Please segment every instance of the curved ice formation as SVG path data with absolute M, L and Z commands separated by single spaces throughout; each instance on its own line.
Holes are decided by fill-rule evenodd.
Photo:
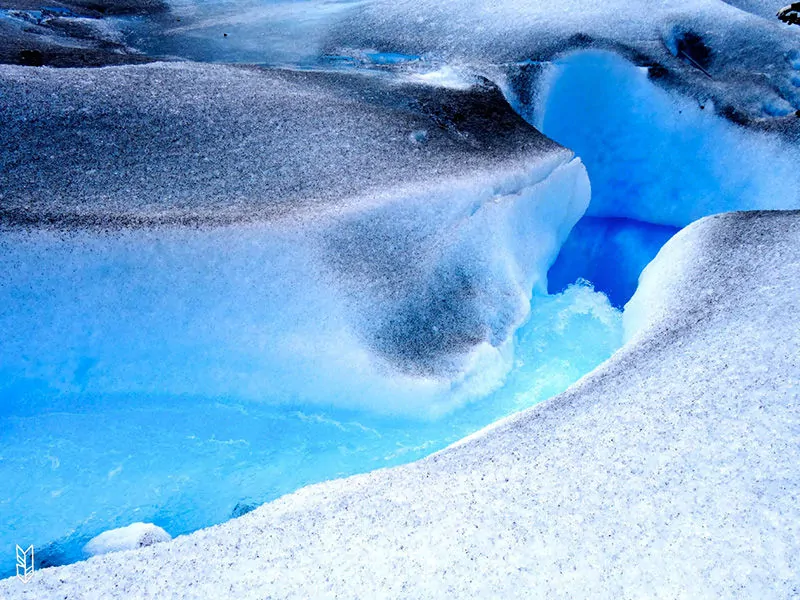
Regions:
M 544 138 L 512 112 L 495 87 L 485 84 L 459 90 L 358 75 L 237 69 L 208 66 L 157 65 L 86 72 L 66 70 L 32 74 L 23 68 L 3 67 L 2 86 L 22 86 L 2 108 L 4 180 L 0 250 L 7 274 L 0 285 L 0 370 L 3 392 L 159 393 L 273 399 L 368 407 L 385 411 L 439 412 L 494 388 L 509 368 L 511 335 L 527 316 L 531 292 L 545 289 L 545 273 L 568 233 L 588 205 L 589 187 L 583 166 L 567 151 Z M 426 130 L 424 140 L 409 139 L 409 132 Z M 35 151 L 46 138 L 48 153 Z
M 549 289 L 556 292 L 579 277 L 590 281 L 620 307 L 634 292 L 640 271 L 676 229 L 706 215 L 732 210 L 752 208 L 800 208 L 800 172 L 797 168 L 800 138 L 787 133 L 770 132 L 735 124 L 717 115 L 709 101 L 658 86 L 651 69 L 636 66 L 619 55 L 605 51 L 585 50 L 567 54 L 549 64 L 520 66 L 514 91 L 509 91 L 521 113 L 551 138 L 575 150 L 585 163 L 592 183 L 592 201 L 586 216 L 572 231 L 549 275 Z
M 545 298 L 546 270 L 589 201 L 589 183 L 581 160 L 536 131 L 512 110 L 496 87 L 479 78 L 466 85 L 409 77 L 157 64 L 139 67 L 52 71 L 0 66 L 0 162 L 5 177 L 0 192 L 0 399 L 3 411 L 0 474 L 9 491 L 0 495 L 0 547 L 18 530 L 30 535 L 44 567 L 78 560 L 85 542 L 99 532 L 141 519 L 158 523 L 177 535 L 226 520 L 238 503 L 260 503 L 322 479 L 413 461 L 501 417 L 559 391 L 609 355 L 621 340 L 620 315 L 602 295 L 582 286 Z M 37 445 L 38 454 L 27 453 L 23 442 Z M 15 506 L 35 505 L 18 515 Z
M 560 152 L 539 181 L 526 182 L 527 173 L 501 180 L 452 183 L 417 197 L 402 197 L 312 226 L 252 224 L 208 229 L 159 228 L 108 232 L 87 231 L 5 230 L 0 237 L 0 254 L 6 269 L 0 288 L 0 388 L 6 394 L 40 388 L 44 392 L 195 394 L 366 406 L 391 411 L 441 410 L 434 400 L 454 402 L 489 391 L 502 377 L 510 359 L 507 343 L 528 312 L 531 290 L 544 287 L 544 275 L 570 228 L 588 204 L 588 186 L 582 165 Z M 408 375 L 389 375 L 399 369 Z
M 23 395 L 5 391 L 0 395 L 2 430 L 0 434 L 0 523 L 0 548 L 22 542 L 36 545 L 37 568 L 72 563 L 85 557 L 83 546 L 98 533 L 128 525 L 132 519 L 155 523 L 176 536 L 215 524 L 310 484 L 418 460 L 504 417 L 557 394 L 610 356 L 622 343 L 622 316 L 603 295 L 586 286 L 571 286 L 562 294 L 534 297 L 528 321 L 514 334 L 514 362 L 501 387 L 490 394 L 433 419 L 422 413 L 399 416 L 380 414 L 380 406 L 351 411 L 333 404 L 341 398 L 314 405 L 276 396 L 266 389 L 262 401 L 251 402 L 235 397 L 181 396 L 158 394 L 97 394 L 81 391 Z M 361 394 L 354 365 L 344 365 L 340 379 L 351 378 L 353 394 Z M 0 557 L 0 578 L 13 574 L 13 553 Z M 299 357 L 296 377 L 314 379 L 313 366 Z M 374 382 L 390 396 L 389 383 Z M 312 348 L 315 340 L 311 331 L 305 345 Z M 325 371 L 315 379 L 322 387 Z
M 650 595 L 655 589 L 670 597 L 787 597 L 799 586 L 798 508 L 800 447 L 798 393 L 800 328 L 796 327 L 800 255 L 800 212 L 735 213 L 706 219 L 682 231 L 665 247 L 640 292 L 650 325 L 605 364 L 562 395 L 496 425 L 462 444 L 408 466 L 309 487 L 228 523 L 122 556 L 113 554 L 63 568 L 42 571 L 26 588 L 12 578 L 0 582 L 0 593 L 12 598 L 75 595 L 88 588 L 105 598 L 129 598 L 129 590 L 144 585 L 158 595 L 307 597 L 324 593 L 346 597 L 520 597 Z

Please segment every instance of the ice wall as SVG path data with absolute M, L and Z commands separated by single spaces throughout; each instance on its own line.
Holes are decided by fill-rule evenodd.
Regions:
M 129 227 L 165 223 L 225 223 L 293 216 L 307 220 L 390 198 L 413 196 L 427 187 L 471 177 L 490 183 L 490 172 L 504 170 L 498 182 L 514 173 L 526 173 L 546 155 L 569 154 L 530 127 L 512 111 L 496 87 L 484 81 L 461 90 L 380 75 L 226 67 L 213 65 L 163 63 L 145 66 L 79 70 L 0 67 L 1 120 L 0 157 L 5 170 L 0 217 L 4 223 L 69 226 Z
M 573 229 L 561 249 L 557 259 L 548 272 L 548 289 L 550 293 L 559 293 L 581 278 L 588 281 L 608 296 L 613 305 L 622 308 L 633 295 L 637 288 L 639 275 L 645 267 L 656 255 L 662 246 L 677 232 L 677 228 L 618 218 L 606 218 L 585 216 Z
M 589 215 L 606 217 L 623 217 L 662 225 L 683 226 L 703 216 L 732 210 L 760 208 L 792 208 L 800 206 L 800 172 L 797 168 L 798 144 L 777 133 L 759 132 L 735 125 L 715 114 L 711 98 L 691 98 L 658 87 L 648 75 L 648 69 L 635 66 L 616 54 L 598 51 L 585 51 L 567 55 L 547 68 L 541 76 L 527 115 L 548 136 L 575 150 L 585 162 L 591 179 L 593 196 Z
M 527 316 L 532 291 L 545 289 L 545 273 L 571 228 L 585 211 L 590 191 L 583 164 L 520 120 L 489 83 L 458 90 L 371 76 L 159 65 L 86 72 L 67 70 L 33 75 L 21 68 L 5 67 L 3 87 L 22 86 L 2 108 L 4 132 L 0 147 L 7 170 L 0 216 L 5 224 L 0 247 L 7 274 L 0 285 L 0 374 L 4 393 L 23 398 L 28 392 L 157 393 L 273 399 L 367 407 L 387 411 L 437 412 L 493 389 L 509 368 L 511 335 Z M 35 151 L 44 142 L 49 152 Z
M 0 243 L 5 273 L 0 289 L 0 386 L 5 397 L 65 392 L 100 393 L 164 393 L 323 403 L 412 412 L 442 410 L 435 400 L 451 403 L 484 393 L 500 381 L 509 360 L 507 342 L 526 315 L 532 289 L 544 287 L 544 273 L 588 201 L 588 185 L 582 165 L 559 158 L 547 171 L 429 190 L 423 197 L 399 197 L 376 208 L 357 211 L 314 227 L 263 224 L 198 230 L 173 228 L 103 232 L 4 231 Z

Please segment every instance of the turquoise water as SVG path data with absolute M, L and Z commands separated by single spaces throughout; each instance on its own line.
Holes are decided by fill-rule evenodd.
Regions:
M 308 484 L 413 461 L 430 454 L 503 417 L 559 393 L 611 355 L 622 342 L 621 313 L 610 305 L 606 297 L 585 285 L 572 285 L 562 294 L 534 297 L 529 321 L 516 332 L 514 365 L 501 387 L 489 395 L 436 418 L 418 418 L 381 415 L 367 410 L 345 410 L 332 406 L 243 401 L 225 398 L 139 395 L 47 395 L 4 389 L 0 422 L 0 523 L 0 576 L 13 574 L 14 544 L 35 544 L 39 565 L 62 564 L 83 558 L 82 545 L 99 532 L 138 521 L 155 522 L 174 536 L 220 522 Z

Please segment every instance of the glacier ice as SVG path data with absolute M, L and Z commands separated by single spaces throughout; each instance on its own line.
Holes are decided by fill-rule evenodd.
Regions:
M 558 257 L 548 272 L 548 290 L 551 294 L 560 292 L 579 279 L 590 281 L 598 289 L 605 293 L 615 306 L 623 307 L 636 290 L 640 273 L 655 256 L 663 245 L 677 232 L 677 228 L 626 219 L 585 216 L 578 222 L 561 248 Z
M 0 246 L 9 273 L 0 286 L 3 389 L 21 385 L 90 392 L 156 392 L 260 397 L 265 389 L 304 401 L 347 401 L 394 410 L 427 404 L 438 395 L 456 403 L 490 390 L 508 369 L 508 340 L 527 314 L 531 291 L 545 287 L 545 274 L 567 234 L 586 209 L 590 188 L 581 162 L 533 129 L 511 110 L 496 87 L 484 81 L 462 89 L 370 75 L 161 64 L 90 71 L 0 68 L 0 90 L 10 99 L 1 107 L 5 132 L 0 144 L 5 171 L 0 219 L 7 227 Z M 403 372 L 411 388 L 387 394 L 380 383 L 385 369 Z M 363 374 L 358 388 L 339 374 L 351 370 Z M 309 369 L 320 381 L 296 376 Z M 46 139 L 48 153 L 36 151 Z M 151 360 L 154 347 L 162 360 Z
M 84 551 L 88 556 L 93 556 L 150 546 L 157 543 L 168 541 L 172 538 L 165 530 L 151 523 L 144 523 L 138 522 L 127 526 L 103 532 L 90 540 L 84 547 Z
M 20 393 L 160 393 L 249 398 L 282 397 L 295 401 L 368 407 L 390 412 L 446 410 L 447 405 L 486 393 L 501 380 L 508 367 L 508 340 L 527 314 L 532 290 L 545 288 L 545 274 L 564 238 L 589 201 L 583 166 L 559 152 L 544 171 L 514 174 L 506 180 L 449 182 L 448 189 L 433 186 L 420 196 L 403 196 L 314 224 L 250 224 L 199 229 L 168 227 L 108 231 L 7 229 L 0 238 L 0 254 L 7 271 L 0 285 L 0 391 Z
M 220 223 L 294 216 L 312 220 L 320 213 L 342 212 L 389 197 L 409 196 L 429 186 L 487 179 L 485 194 L 493 194 L 491 172 L 510 180 L 542 162 L 571 154 L 532 129 L 511 110 L 495 86 L 485 82 L 459 90 L 374 74 L 246 68 L 211 65 L 164 63 L 152 65 L 83 70 L 0 67 L 1 113 L 4 135 L 0 142 L 0 152 L 5 168 L 0 219 L 7 223 L 124 226 L 166 223 Z M 428 131 L 424 144 L 412 143 L 408 134 L 422 130 Z M 48 152 L 37 151 L 46 139 Z
M 0 547 L 11 544 L 16 531 L 32 531 L 44 565 L 76 561 L 90 537 L 138 518 L 184 534 L 310 483 L 418 459 L 498 419 L 559 392 L 617 349 L 622 339 L 619 310 L 635 290 L 638 273 L 676 229 L 708 213 L 744 208 L 791 208 L 800 205 L 797 168 L 800 59 L 798 32 L 767 21 L 767 4 L 755 0 L 625 1 L 400 0 L 255 2 L 173 0 L 168 3 L 115 1 L 108 13 L 141 13 L 99 18 L 79 2 L 62 9 L 0 11 L 0 62 L 84 65 L 149 62 L 156 57 L 301 66 L 303 70 L 177 63 L 92 70 L 0 68 L 0 262 L 0 395 L 4 412 L 0 441 L 0 504 Z M 653 291 L 653 267 L 643 272 L 643 291 L 626 307 L 625 332 L 632 339 L 665 310 Z M 138 541 L 138 526 L 104 533 L 85 547 L 89 553 Z M 557 142 L 537 134 L 519 114 Z
M 664 225 L 683 226 L 701 217 L 725 211 L 762 208 L 781 209 L 800 207 L 800 173 L 796 165 L 800 147 L 797 139 L 774 132 L 758 131 L 736 125 L 715 115 L 712 97 L 691 98 L 656 86 L 646 68 L 638 67 L 616 54 L 604 51 L 583 51 L 567 55 L 544 68 L 532 93 L 535 99 L 527 108 L 530 120 L 547 135 L 575 151 L 586 164 L 592 184 L 592 201 L 588 214 L 593 216 L 620 217 Z
M 790 598 L 800 583 L 798 546 L 800 426 L 797 300 L 800 290 L 800 211 L 723 214 L 691 225 L 668 242 L 640 290 L 646 325 L 641 335 L 565 393 L 479 433 L 466 442 L 413 464 L 305 488 L 236 520 L 133 553 L 111 554 L 64 568 L 43 570 L 26 588 L 13 579 L 0 581 L 0 594 L 12 598 L 78 595 L 87 588 L 104 598 L 127 598 L 142 585 L 157 596 L 242 597 L 310 597 L 324 593 L 346 597 L 565 597 L 664 596 L 698 598 Z
M 655 66 L 668 75 L 663 82 L 665 86 L 676 87 L 691 95 L 700 94 L 712 98 L 722 113 L 735 113 L 741 119 L 761 117 L 764 99 L 781 98 L 793 73 L 791 58 L 796 50 L 800 32 L 715 0 L 631 2 L 627 0 L 613 0 L 600 3 L 584 0 L 520 2 L 516 0 L 370 0 L 352 8 L 331 24 L 325 50 L 340 53 L 347 48 L 365 48 L 419 55 L 429 55 L 450 63 L 470 64 L 479 67 L 510 65 L 524 61 L 547 62 L 569 51 L 590 48 L 612 50 L 641 64 Z

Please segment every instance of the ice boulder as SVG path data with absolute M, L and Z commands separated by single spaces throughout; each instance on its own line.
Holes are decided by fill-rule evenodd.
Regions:
M 93 556 L 150 546 L 154 544 L 171 540 L 171 536 L 163 529 L 151 523 L 144 523 L 138 522 L 127 526 L 103 532 L 89 541 L 84 547 L 84 551 L 87 555 Z

